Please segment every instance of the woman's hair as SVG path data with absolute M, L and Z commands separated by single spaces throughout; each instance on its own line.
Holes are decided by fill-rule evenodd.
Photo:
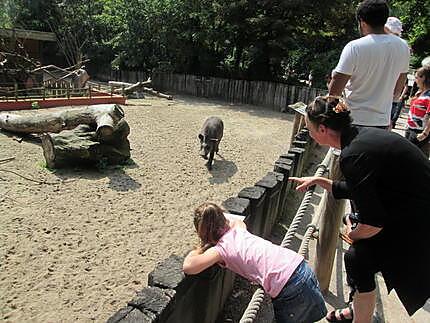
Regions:
M 330 96 L 319 96 L 306 107 L 306 111 L 308 119 L 317 126 L 321 124 L 333 130 L 337 131 L 341 131 L 346 128 L 350 127 L 352 120 L 350 116 L 350 111 L 344 101 L 338 97 Z
M 225 211 L 217 205 L 209 202 L 205 202 L 196 208 L 194 212 L 194 225 L 196 229 L 198 235 L 201 241 L 201 246 L 203 247 L 208 244 L 215 245 L 225 232 L 228 227 L 228 222 L 223 213 Z
M 424 85 L 428 88 L 430 87 L 430 65 L 426 65 L 416 70 L 416 72 L 420 77 L 424 77 L 424 82 L 423 80 Z

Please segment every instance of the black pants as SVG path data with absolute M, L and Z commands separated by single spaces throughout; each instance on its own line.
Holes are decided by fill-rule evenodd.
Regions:
M 405 138 L 412 142 L 413 143 L 421 149 L 427 158 L 429 158 L 430 152 L 430 144 L 429 137 L 421 141 L 418 141 L 417 136 L 419 134 L 423 131 L 422 130 L 418 130 L 407 128 L 405 132 Z
M 357 241 L 352 244 L 344 256 L 345 265 L 347 276 L 347 283 L 354 289 L 361 293 L 373 291 L 376 287 L 375 280 L 375 274 L 381 270 L 380 262 L 381 260 L 381 256 L 378 238 L 370 238 Z

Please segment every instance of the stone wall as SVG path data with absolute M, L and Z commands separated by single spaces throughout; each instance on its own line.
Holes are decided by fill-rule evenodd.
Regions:
M 214 323 L 221 312 L 232 290 L 235 274 L 218 266 L 214 266 L 197 275 L 186 276 L 182 271 L 184 256 L 173 255 L 160 262 L 148 277 L 148 286 L 142 290 L 120 310 L 108 319 L 108 323 L 156 322 L 177 323 Z M 289 176 L 300 176 L 313 142 L 306 129 L 302 129 L 297 135 L 288 152 L 284 153 L 275 161 L 273 171 L 269 172 L 253 186 L 242 189 L 237 196 L 228 198 L 222 203 L 227 212 L 244 216 L 249 231 L 263 237 L 267 237 L 278 219 L 286 214 L 287 204 L 287 195 L 292 186 L 288 180 Z

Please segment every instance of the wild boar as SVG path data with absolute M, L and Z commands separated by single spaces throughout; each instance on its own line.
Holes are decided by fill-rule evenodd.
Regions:
M 204 158 L 204 159 L 208 159 L 207 166 L 210 171 L 212 169 L 212 165 L 214 154 L 217 153 L 218 155 L 219 144 L 223 136 L 223 131 L 224 127 L 223 122 L 220 118 L 212 116 L 206 119 L 200 132 L 198 136 L 200 143 L 200 156 Z

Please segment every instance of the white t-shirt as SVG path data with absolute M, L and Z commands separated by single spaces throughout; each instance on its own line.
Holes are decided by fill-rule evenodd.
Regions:
M 337 66 L 334 71 L 351 76 L 345 88 L 346 101 L 351 110 L 351 115 L 353 119 L 353 124 L 368 126 L 388 126 L 390 122 L 390 117 L 394 88 L 400 74 L 408 72 L 410 55 L 409 47 L 405 41 L 396 36 L 388 34 L 371 34 L 350 42 L 344 47 Z

